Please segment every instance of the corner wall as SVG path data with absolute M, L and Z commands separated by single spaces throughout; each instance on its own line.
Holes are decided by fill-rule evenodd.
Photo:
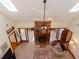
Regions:
M 6 32 L 12 25 L 12 24 L 8 17 L 7 17 L 1 13 L 0 14 L 0 59 L 2 57 L 10 46 L 10 43 Z M 6 43 L 7 43 L 8 46 L 5 51 L 1 51 L 3 50 L 1 49 L 5 42 Z M 7 25 L 8 23 L 8 27 Z
M 75 57 L 77 59 L 79 59 L 79 25 L 78 27 L 79 21 L 79 17 L 78 19 L 74 19 L 74 20 L 69 22 L 69 27 L 68 27 L 73 33 L 72 39 L 70 43 L 69 47 L 71 51 Z

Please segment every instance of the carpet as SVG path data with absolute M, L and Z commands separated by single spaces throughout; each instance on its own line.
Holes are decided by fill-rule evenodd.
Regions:
M 45 48 L 38 48 L 40 49 L 35 49 L 34 52 L 34 58 L 32 59 L 52 59 L 53 58 L 52 55 L 51 49 Z
M 68 53 L 68 54 L 63 55 L 65 56 L 60 57 L 56 57 L 54 53 L 56 51 L 52 50 L 55 49 L 49 45 L 47 45 L 47 46 L 43 48 L 43 46 L 41 49 L 39 45 L 35 45 L 32 43 L 22 43 L 16 48 L 15 53 L 16 59 L 73 59 L 73 58 L 69 52 Z

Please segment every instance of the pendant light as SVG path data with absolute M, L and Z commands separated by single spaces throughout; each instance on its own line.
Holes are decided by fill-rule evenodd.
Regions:
M 41 29 L 41 32 L 45 33 L 47 28 L 45 20 L 46 18 L 46 2 L 48 1 L 44 0 L 43 0 L 44 6 L 44 16 Z
M 44 0 L 43 0 L 44 6 L 44 14 L 42 23 L 40 28 L 36 28 L 34 29 L 38 32 L 46 33 L 48 28 L 47 28 L 45 20 L 46 18 L 46 2 L 48 1 Z

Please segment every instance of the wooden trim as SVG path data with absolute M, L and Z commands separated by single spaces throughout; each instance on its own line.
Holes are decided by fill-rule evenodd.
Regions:
M 71 36 L 69 42 L 70 42 L 73 34 L 74 33 L 69 30 L 71 32 Z M 69 43 L 68 46 L 66 47 L 69 47 Z
M 19 41 L 22 42 L 28 42 L 25 40 L 21 40 L 23 41 Z
M 12 44 L 10 37 L 13 33 L 14 34 L 17 46 L 18 44 L 17 38 L 14 30 L 8 37 L 9 39 L 9 41 L 13 50 L 14 53 L 14 50 Z
M 12 27 L 8 30 L 7 29 L 7 34 L 11 33 L 14 29 L 14 26 Z
M 25 42 L 26 44 L 26 42 L 29 43 L 26 41 L 20 41 L 19 44 L 20 46 L 20 44 Z
M 17 38 L 14 30 L 8 37 L 10 37 L 14 32 L 15 38 L 15 39 L 18 45 L 18 43 Z
M 49 28 L 52 29 L 68 29 L 63 27 L 62 27 L 60 28 Z
M 65 30 L 68 30 L 66 31 L 71 32 L 71 36 L 69 41 L 67 42 L 66 40 L 66 43 L 68 43 L 67 49 L 69 47 L 69 43 L 71 40 L 73 33 L 73 32 L 66 28 Z M 67 38 L 67 37 L 66 36 L 66 38 Z
M 19 29 L 18 27 L 19 35 L 20 33 L 20 27 Z M 21 36 L 20 34 L 20 37 L 20 39 L 22 42 L 21 38 L 22 40 Z
M 18 43 L 16 35 L 14 28 L 14 26 L 13 26 L 8 30 L 6 31 L 9 39 L 9 41 L 13 50 L 14 53 L 14 50 L 12 44 L 10 37 L 13 33 L 14 35 L 17 46 L 18 44 Z
M 27 29 L 27 39 L 29 43 L 29 31 L 28 30 L 30 29 Z
M 24 29 L 22 28 L 18 28 L 20 36 L 20 40 L 22 41 L 22 39 L 20 29 Z
M 60 29 L 58 28 L 57 27 L 56 36 L 58 42 L 59 40 L 58 41 L 59 36 L 59 33 Z
M 28 34 L 27 36 L 27 30 L 29 29 L 25 29 L 25 30 L 26 42 L 28 38 L 27 39 Z
M 69 30 L 73 35 L 73 32 L 66 28 L 66 30 Z
M 28 38 L 28 29 L 32 29 L 30 28 L 18 28 L 19 34 L 21 33 L 20 30 L 21 29 L 25 29 L 25 32 L 26 40 L 22 40 L 21 34 L 20 37 L 21 42 L 27 42 Z M 26 32 L 27 30 L 27 34 Z
M 11 41 L 9 36 L 8 35 L 9 41 L 10 43 L 13 51 L 14 53 L 13 45 L 12 47 Z
M 68 51 L 69 51 L 73 58 L 73 59 L 77 59 L 75 57 L 69 48 L 68 47 Z
M 50 28 L 51 30 L 56 29 L 68 29 L 66 28 L 63 27 L 59 28 Z M 34 27 L 30 28 L 17 28 L 20 29 L 30 29 L 34 30 Z
M 59 30 L 61 29 L 65 29 L 66 30 L 68 28 L 60 27 L 62 28 L 50 28 L 50 32 L 52 30 L 56 30 L 57 29 L 57 32 L 56 35 L 58 41 L 59 34 Z M 25 35 L 27 35 L 26 40 L 29 39 L 28 31 L 29 29 L 34 30 L 34 28 L 18 28 L 20 34 L 20 29 L 24 29 L 27 30 L 27 34 Z M 20 37 L 21 41 L 22 41 L 21 35 Z M 34 32 L 34 37 L 35 35 L 35 30 Z M 36 20 L 35 22 L 37 22 Z
M 8 36 L 11 36 L 14 32 L 15 31 L 11 32 Z
M 31 28 L 17 28 L 20 29 L 33 29 Z
M 18 42 L 17 37 L 15 32 L 14 30 L 14 34 L 16 39 L 17 46 L 18 44 Z

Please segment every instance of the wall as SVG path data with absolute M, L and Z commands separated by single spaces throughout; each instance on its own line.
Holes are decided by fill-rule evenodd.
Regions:
M 72 52 L 76 58 L 77 59 L 79 59 L 79 25 L 78 27 L 79 21 L 79 17 L 78 19 L 74 19 L 74 20 L 69 22 L 69 26 L 70 24 L 69 29 L 73 32 L 72 41 L 70 43 L 69 47 Z
M 23 22 L 14 22 L 16 23 L 15 26 L 17 28 L 29 28 L 34 27 L 34 21 L 27 21 Z M 53 28 L 58 28 L 65 27 L 69 26 L 66 20 L 65 22 L 63 21 L 52 21 L 51 26 Z
M 10 43 L 6 32 L 12 25 L 11 21 L 8 19 L 10 18 L 8 18 L 4 15 L 1 13 L 0 14 L 0 57 L 2 57 L 6 51 L 10 46 Z M 3 53 L 1 49 L 1 48 L 5 42 L 8 44 L 8 48 L 6 48 L 6 49 Z M 9 26 L 7 26 L 8 23 Z
M 27 21 L 23 22 L 24 21 L 20 22 L 15 22 L 15 27 L 18 28 L 29 28 L 34 27 L 34 22 L 32 21 Z
M 52 21 L 51 28 L 67 28 L 69 26 L 67 21 Z

